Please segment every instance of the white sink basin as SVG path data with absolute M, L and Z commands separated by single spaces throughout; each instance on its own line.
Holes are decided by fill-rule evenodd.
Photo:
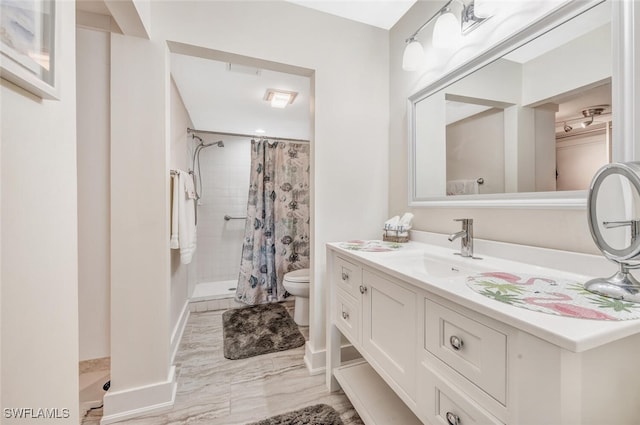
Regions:
M 390 258 L 390 262 L 395 266 L 411 274 L 431 276 L 441 278 L 450 278 L 473 275 L 488 271 L 495 271 L 496 267 L 482 259 L 478 259 L 466 258 L 455 255 L 445 256 L 430 254 L 425 254 L 420 256 L 410 256 Z

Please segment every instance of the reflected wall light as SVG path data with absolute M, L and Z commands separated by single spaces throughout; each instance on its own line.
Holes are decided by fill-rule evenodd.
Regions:
M 499 2 L 495 0 L 474 0 L 474 13 L 476 17 L 482 18 L 486 18 L 490 17 L 494 15 L 498 12 L 499 8 Z
M 419 63 L 424 60 L 424 50 L 421 44 L 416 39 L 417 35 L 432 22 L 435 20 L 432 39 L 433 46 L 437 48 L 448 48 L 456 46 L 461 42 L 462 36 L 470 32 L 480 23 L 487 19 L 486 17 L 479 17 L 474 12 L 474 1 L 478 2 L 479 0 L 458 0 L 450 0 L 442 7 L 409 37 L 405 41 L 407 44 L 404 51 L 402 68 L 406 71 L 415 71 L 418 67 Z M 459 3 L 462 9 L 458 18 L 451 8 L 453 2 Z

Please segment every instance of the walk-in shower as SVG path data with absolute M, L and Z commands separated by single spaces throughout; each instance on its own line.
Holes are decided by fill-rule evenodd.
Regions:
M 195 279 L 190 279 L 189 293 L 191 302 L 200 301 L 233 298 L 236 290 L 242 250 L 248 195 L 250 159 L 250 138 L 206 133 L 208 132 L 189 131 L 191 140 L 189 156 L 197 194 L 197 248 L 195 254 Z M 209 147 L 220 147 L 225 149 L 205 149 Z

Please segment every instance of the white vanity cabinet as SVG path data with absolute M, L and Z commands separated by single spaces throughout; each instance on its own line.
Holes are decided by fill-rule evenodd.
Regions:
M 375 272 L 337 256 L 334 261 L 332 277 L 335 284 L 334 296 L 332 300 L 333 310 L 331 314 L 333 323 L 351 343 L 380 373 L 401 396 L 406 403 L 415 406 L 417 364 L 416 359 L 417 335 L 417 304 L 419 300 L 415 291 L 379 272 Z
M 569 349 L 547 329 L 523 329 L 517 318 L 533 313 L 515 308 L 513 320 L 500 320 L 460 298 L 461 294 L 478 299 L 462 280 L 450 281 L 452 296 L 446 296 L 438 285 L 416 281 L 409 272 L 378 261 L 381 254 L 355 253 L 330 245 L 328 251 L 329 283 L 327 349 L 327 384 L 331 390 L 342 388 L 367 425 L 440 424 L 581 425 L 640 424 L 640 374 L 635 366 L 640 352 L 640 333 L 635 333 L 584 349 Z M 623 329 L 631 323 L 605 323 L 579 319 L 548 317 L 536 312 L 559 326 L 592 326 L 607 330 Z M 360 360 L 348 362 L 340 361 L 345 338 L 363 356 Z M 487 299 L 481 306 L 494 305 L 495 301 Z

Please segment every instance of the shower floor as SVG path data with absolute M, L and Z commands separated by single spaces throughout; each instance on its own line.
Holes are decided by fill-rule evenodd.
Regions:
M 213 300 L 222 299 L 233 298 L 235 295 L 237 284 L 237 280 L 226 280 L 228 281 L 206 282 L 201 282 L 196 285 L 190 301 L 192 302 Z

